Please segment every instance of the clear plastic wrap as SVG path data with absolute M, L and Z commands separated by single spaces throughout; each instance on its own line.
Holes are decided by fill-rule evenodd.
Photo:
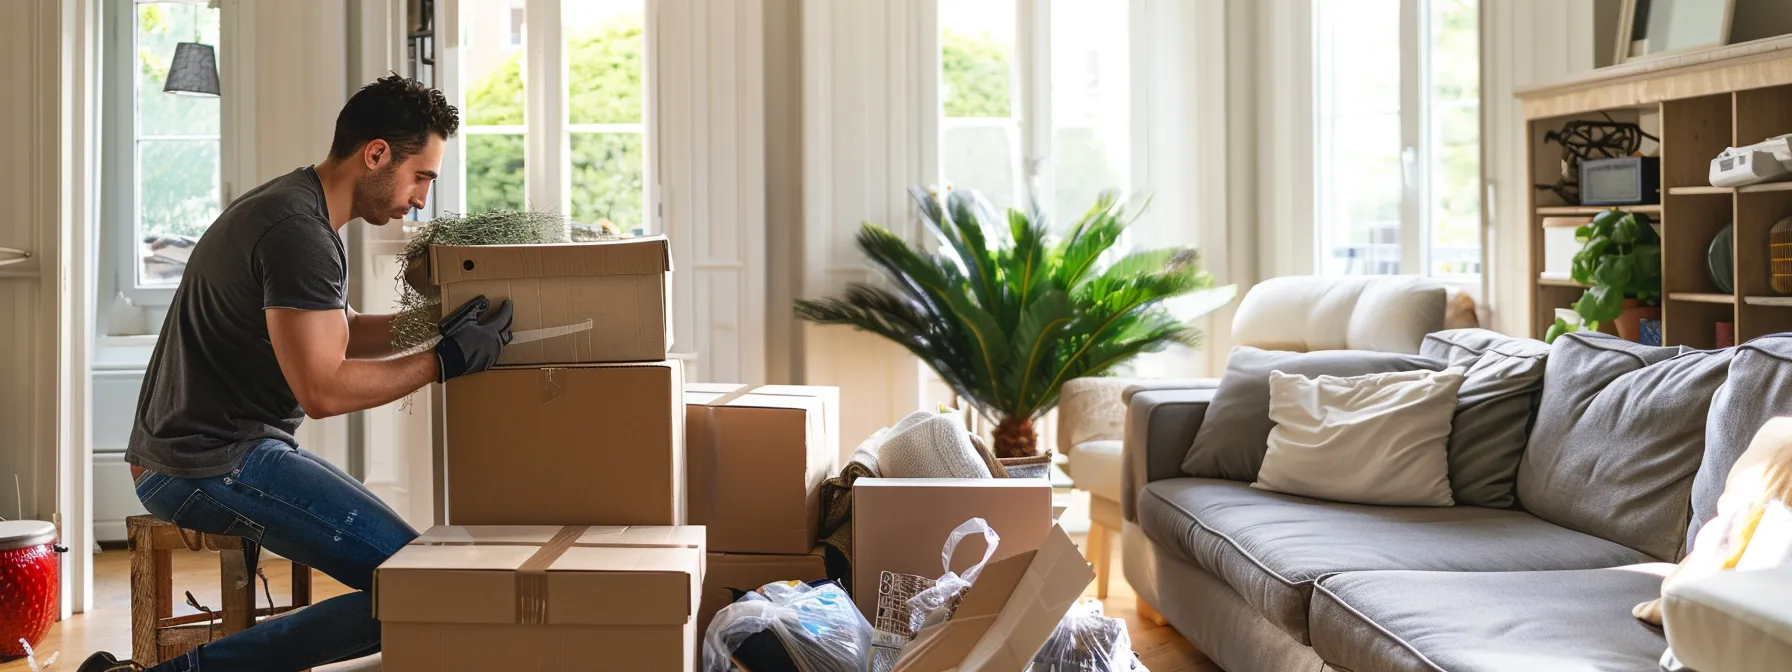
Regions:
M 785 669 L 800 672 L 826 672 L 867 669 L 871 647 L 871 627 L 845 591 L 833 581 L 817 581 L 815 585 L 793 581 L 768 584 L 717 612 L 703 638 L 703 672 L 726 672 L 735 669 L 734 656 L 761 656 L 771 662 L 754 666 L 755 672 L 778 672 Z
M 1036 655 L 1030 668 L 1031 672 L 1148 672 L 1132 652 L 1130 639 L 1125 622 L 1121 619 L 1105 617 L 1100 601 L 1090 600 L 1072 606 L 1044 645 Z
M 916 594 L 908 600 L 911 632 L 919 632 L 923 627 L 948 619 L 955 608 L 957 599 L 976 579 L 978 575 L 994 554 L 1000 541 L 999 535 L 981 518 L 971 518 L 955 529 L 949 536 L 942 550 L 942 561 L 943 573 L 933 586 Z M 952 559 L 958 545 L 964 539 L 979 534 L 984 538 L 986 548 L 982 559 L 970 567 L 961 576 L 951 571 Z

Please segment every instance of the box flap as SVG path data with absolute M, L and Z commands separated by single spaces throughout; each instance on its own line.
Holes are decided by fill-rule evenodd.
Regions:
M 752 388 L 751 386 L 737 383 L 693 383 L 685 384 L 686 404 L 705 404 L 716 398 Z
M 643 547 L 572 547 L 548 567 L 548 623 L 557 625 L 652 624 L 683 624 L 695 615 L 701 582 L 702 550 L 694 548 Z
M 405 546 L 379 566 L 383 570 L 441 569 L 466 570 L 513 571 L 517 569 L 537 551 L 539 545 L 425 545 L 419 543 Z
M 1021 670 L 1027 667 L 1079 595 L 1094 580 L 1094 574 L 1063 530 L 1056 525 L 1039 549 L 989 564 L 967 592 L 951 620 L 924 629 L 906 649 L 894 669 L 901 672 Z
M 540 545 L 546 543 L 561 530 L 560 526 L 514 525 L 461 526 L 453 525 L 439 525 L 430 528 L 411 543 L 416 544 L 514 544 Z
M 704 526 L 589 526 L 575 543 L 579 546 L 669 547 L 682 548 L 703 548 L 706 535 Z
M 430 277 L 433 284 L 444 285 L 460 281 L 549 277 L 660 274 L 673 270 L 668 240 L 661 235 L 640 238 L 594 242 L 526 245 L 489 245 L 481 246 L 433 245 L 430 249 Z

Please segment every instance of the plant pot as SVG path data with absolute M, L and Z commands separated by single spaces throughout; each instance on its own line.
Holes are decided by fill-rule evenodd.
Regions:
M 1623 300 L 1623 308 L 1621 313 L 1614 321 L 1614 325 L 1620 337 L 1633 342 L 1640 342 L 1641 331 L 1639 322 L 1644 319 L 1660 319 L 1661 311 L 1660 306 L 1642 306 L 1636 299 L 1628 298 Z

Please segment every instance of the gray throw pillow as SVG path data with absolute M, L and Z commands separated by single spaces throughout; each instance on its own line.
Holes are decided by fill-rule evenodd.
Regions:
M 1539 340 L 1512 337 L 1484 329 L 1455 329 L 1428 334 L 1421 346 L 1421 355 L 1467 369 L 1458 397 L 1448 447 L 1449 479 L 1456 504 L 1508 509 L 1516 503 L 1515 486 L 1516 476 L 1543 388 L 1549 345 Z
M 1440 370 L 1445 368 L 1441 362 L 1416 355 L 1344 350 L 1306 353 L 1264 350 L 1238 345 L 1229 355 L 1226 369 L 1183 463 L 1183 471 L 1191 476 L 1226 479 L 1247 482 L 1255 481 L 1267 449 L 1268 436 L 1276 424 L 1269 417 L 1271 371 L 1313 377 L 1328 375 L 1342 377 L 1417 370 Z
M 1688 526 L 1692 483 L 1705 449 L 1705 422 L 1715 393 L 1727 377 L 1733 349 L 1710 351 L 1645 346 L 1602 334 L 1573 333 L 1557 338 L 1550 354 L 1538 416 L 1518 472 L 1517 495 L 1525 509 L 1550 522 L 1630 547 L 1666 562 L 1679 560 Z
M 1692 486 L 1692 519 L 1687 532 L 1685 548 L 1689 551 L 1700 526 L 1716 514 L 1716 502 L 1723 492 L 1730 470 L 1764 424 L 1773 417 L 1792 416 L 1792 369 L 1792 334 L 1776 334 L 1752 340 L 1738 347 L 1729 366 L 1728 380 L 1717 392 L 1712 402 L 1705 431 L 1706 445 L 1702 461 Z

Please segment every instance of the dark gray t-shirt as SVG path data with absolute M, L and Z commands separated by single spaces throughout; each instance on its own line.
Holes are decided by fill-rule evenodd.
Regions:
M 263 309 L 342 310 L 346 308 L 347 260 L 342 240 L 331 226 L 322 186 L 314 169 L 307 167 L 275 179 L 247 193 L 230 205 L 201 237 L 189 259 L 146 372 L 126 457 L 129 463 L 177 477 L 202 478 L 229 473 L 252 445 L 267 438 L 290 442 L 305 415 L 277 363 Z

